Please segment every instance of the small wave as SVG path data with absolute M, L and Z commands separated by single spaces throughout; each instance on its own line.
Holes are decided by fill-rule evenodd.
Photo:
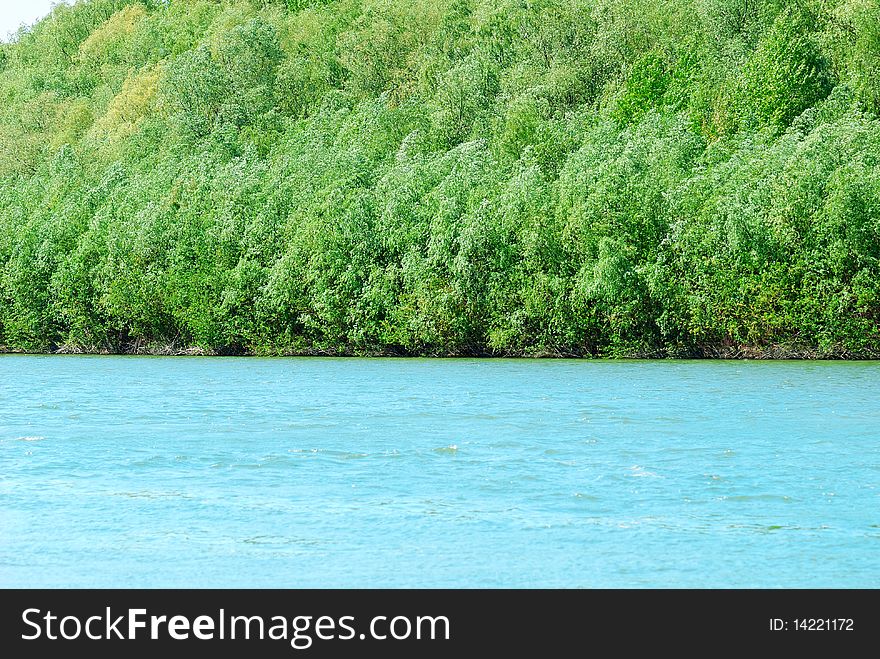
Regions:
M 346 459 L 370 457 L 369 453 L 341 450 L 337 449 L 305 448 L 296 448 L 286 450 L 290 454 L 307 456 L 321 454 L 321 456 L 332 459 Z
M 793 524 L 771 524 L 767 525 L 759 524 L 728 524 L 726 528 L 734 530 L 739 530 L 750 531 L 760 533 L 769 533 L 783 531 L 791 531 L 808 532 L 825 531 L 833 528 L 827 525 L 811 526 L 804 526 Z
M 459 449 L 457 445 L 453 444 L 445 447 L 439 447 L 434 449 L 434 452 L 440 454 L 457 454 Z
M 635 465 L 630 468 L 630 477 L 650 477 L 657 478 L 660 476 L 655 473 L 645 469 L 643 466 Z
M 47 438 L 43 436 L 22 436 L 24 437 L 19 437 L 14 441 L 33 442 L 43 441 Z
M 291 544 L 292 541 L 289 538 L 281 536 L 256 536 L 248 538 L 242 540 L 245 544 L 261 545 L 282 545 Z
M 370 453 L 349 452 L 340 453 L 337 457 L 341 460 L 346 460 L 361 459 L 370 457 Z
M 149 457 L 144 457 L 132 460 L 128 463 L 132 466 L 137 467 L 144 467 L 152 465 L 156 463 L 161 463 L 166 461 L 166 457 L 161 455 L 154 455 Z
M 115 495 L 127 498 L 136 499 L 158 500 L 163 499 L 188 499 L 192 498 L 178 491 L 123 491 L 115 493 Z
M 756 494 L 752 495 L 733 495 L 720 497 L 720 500 L 739 502 L 762 501 L 779 501 L 788 502 L 792 501 L 792 498 L 786 495 L 766 494 Z
M 309 538 L 293 538 L 284 536 L 262 535 L 242 539 L 242 543 L 253 545 L 278 546 L 298 545 L 305 546 L 320 546 L 326 544 L 324 540 Z

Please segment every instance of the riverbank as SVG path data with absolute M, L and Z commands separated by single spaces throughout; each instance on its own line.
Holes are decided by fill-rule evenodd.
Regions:
M 8 100 L 0 114 L 0 344 L 36 351 L 119 354 L 242 354 L 827 359 L 880 357 L 880 70 L 870 45 L 880 20 L 873 3 L 733 3 L 686 0 L 675 12 L 657 2 L 559 3 L 436 2 L 427 13 L 404 1 L 305 3 L 176 0 L 171 3 L 85 0 L 65 7 L 0 49 L 0 97 Z
M 120 347 L 67 345 L 53 346 L 43 350 L 18 349 L 0 345 L 0 354 L 43 355 L 146 356 L 185 357 L 352 357 L 375 358 L 478 358 L 495 359 L 516 358 L 539 359 L 611 359 L 680 360 L 690 359 L 723 360 L 802 360 L 807 361 L 824 360 L 833 361 L 844 360 L 863 361 L 880 359 L 880 351 L 865 351 L 859 352 L 843 349 L 822 350 L 816 347 L 781 345 L 758 346 L 740 345 L 711 345 L 688 348 L 664 348 L 653 351 L 639 351 L 615 354 L 568 350 L 502 351 L 479 349 L 453 351 L 429 350 L 410 350 L 400 346 L 394 346 L 374 349 L 357 349 L 349 347 L 264 350 L 255 350 L 239 347 L 224 347 L 216 349 L 185 345 L 150 343 L 131 343 Z

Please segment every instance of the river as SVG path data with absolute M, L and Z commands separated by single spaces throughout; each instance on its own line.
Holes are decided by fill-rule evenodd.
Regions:
M 0 356 L 0 587 L 880 587 L 880 363 L 812 362 L 178 358 Z

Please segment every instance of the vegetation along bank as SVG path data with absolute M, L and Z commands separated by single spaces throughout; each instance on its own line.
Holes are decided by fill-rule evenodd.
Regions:
M 0 350 L 13 351 L 296 354 L 877 357 L 880 349 L 880 4 L 866 0 L 312 0 L 85 0 L 56 8 L 49 17 L 0 45 Z

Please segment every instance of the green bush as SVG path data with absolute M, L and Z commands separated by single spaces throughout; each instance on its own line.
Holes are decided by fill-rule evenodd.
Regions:
M 849 0 L 678 0 L 661 4 L 638 0 L 174 0 L 83 0 L 55 8 L 50 16 L 0 46 L 0 349 L 179 350 L 195 347 L 214 353 L 633 355 L 670 356 L 753 355 L 880 356 L 880 14 L 874 4 Z

